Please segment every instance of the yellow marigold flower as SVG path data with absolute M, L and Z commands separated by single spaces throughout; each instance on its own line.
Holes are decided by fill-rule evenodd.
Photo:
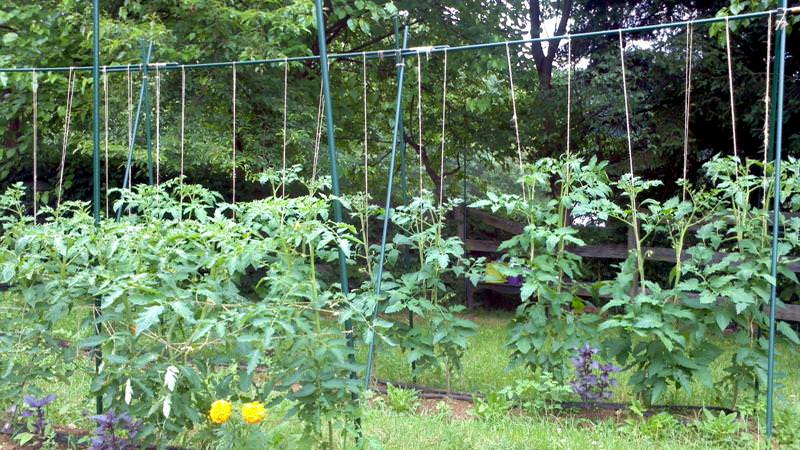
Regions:
M 232 408 L 231 403 L 225 400 L 218 400 L 213 402 L 210 408 L 209 413 L 209 417 L 212 422 L 219 425 L 223 424 L 228 421 L 230 417 L 232 412 Z
M 242 415 L 245 422 L 249 424 L 258 424 L 263 421 L 266 416 L 266 411 L 265 407 L 263 403 L 256 401 L 251 402 L 243 404 L 242 409 Z

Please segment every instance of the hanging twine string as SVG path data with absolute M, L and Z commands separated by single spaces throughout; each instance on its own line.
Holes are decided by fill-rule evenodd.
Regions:
M 768 17 L 767 28 L 768 26 L 766 57 L 766 66 L 765 89 L 764 101 L 765 113 L 763 132 L 764 137 L 763 142 L 764 149 L 763 156 L 762 183 L 762 205 L 764 209 L 764 214 L 762 214 L 762 237 L 767 236 L 767 231 L 768 225 L 767 221 L 768 201 L 767 193 L 768 189 L 768 176 L 767 172 L 770 130 L 770 122 L 771 94 L 770 90 L 771 82 L 771 59 L 772 49 L 773 19 L 771 13 Z
M 571 87 L 572 79 L 572 48 L 571 44 L 572 40 L 569 36 L 567 42 L 568 57 L 567 62 L 567 73 L 568 77 L 567 90 L 567 118 L 566 141 L 566 154 L 568 158 L 571 154 L 571 107 L 572 85 Z
M 38 75 L 35 69 L 32 73 L 32 103 L 33 125 L 33 207 L 34 223 L 38 217 L 38 143 Z
M 236 120 L 237 86 L 237 80 L 236 63 L 233 63 L 232 68 L 232 204 L 236 205 L 236 162 L 237 164 L 236 155 Z
M 632 143 L 630 119 L 630 109 L 629 105 L 626 74 L 624 54 L 624 43 L 622 30 L 619 31 L 619 43 L 621 67 L 624 99 L 626 126 L 627 144 L 628 148 L 629 162 L 629 166 L 631 181 L 633 184 L 635 176 L 633 164 Z M 637 205 L 635 195 L 630 196 L 632 212 L 632 226 L 637 244 L 638 248 L 639 239 L 638 216 Z
M 624 52 L 624 44 L 622 30 L 619 30 L 619 42 L 621 67 L 623 86 L 626 125 L 627 143 L 629 159 L 629 168 L 631 177 L 633 180 L 634 174 L 631 129 L 630 120 L 630 109 L 628 100 L 628 96 Z M 634 216 L 636 213 L 635 208 L 634 210 Z
M 128 124 L 128 148 L 130 148 L 133 140 L 133 82 L 131 68 L 130 64 L 127 65 L 127 85 L 128 95 L 127 102 Z M 130 175 L 128 178 L 128 184 L 127 189 L 131 189 L 133 174 L 133 165 L 130 168 Z M 127 187 L 124 185 L 123 189 Z
M 283 99 L 284 103 L 283 108 L 283 136 L 282 159 L 282 174 L 281 195 L 285 196 L 286 175 L 287 167 L 287 139 L 288 117 L 288 60 L 284 60 L 284 80 Z
M 506 50 L 507 61 L 509 80 L 510 93 L 512 104 L 512 110 L 513 114 L 512 119 L 514 127 L 518 157 L 518 161 L 520 172 L 524 177 L 524 169 L 522 152 L 516 104 L 515 89 L 513 78 L 513 73 L 509 46 L 507 42 L 505 46 Z M 520 183 L 522 184 L 522 194 L 523 200 L 527 200 L 526 188 L 524 180 Z
M 185 141 L 185 128 L 186 106 L 186 76 L 185 67 L 181 65 L 181 106 L 180 139 L 180 174 L 181 184 L 183 183 L 184 169 Z
M 442 77 L 442 144 L 441 161 L 439 165 L 439 206 L 442 206 L 442 202 L 444 201 L 444 149 L 446 141 L 445 136 L 445 125 L 447 122 L 447 49 L 444 49 L 444 74 Z
M 775 28 L 778 30 L 788 27 L 787 13 L 791 11 L 791 12 L 796 13 L 799 9 L 800 11 L 800 7 L 792 7 L 794 8 L 783 9 L 783 11 L 780 19 L 776 24 Z
M 422 107 L 422 59 L 418 57 L 417 72 L 418 107 L 418 125 L 419 153 L 418 160 L 419 196 L 422 197 L 423 187 L 423 162 L 422 158 L 423 148 Z
M 63 135 L 61 159 L 60 163 L 58 188 L 57 195 L 57 207 L 60 207 L 63 191 L 63 182 L 65 167 L 67 148 L 68 150 L 71 119 L 71 114 L 74 92 L 75 76 L 74 69 L 70 67 L 68 75 L 67 101 Z
M 768 15 L 768 25 L 766 63 L 765 94 L 764 98 L 765 110 L 765 117 L 763 129 L 764 139 L 763 138 L 764 152 L 763 162 L 764 168 L 763 174 L 764 180 L 764 187 L 766 188 L 767 181 L 766 166 L 768 162 L 769 133 L 770 131 L 769 127 L 771 98 L 770 94 L 771 70 L 772 36 L 773 34 L 772 15 Z M 766 206 L 766 189 L 764 190 L 764 203 Z
M 367 100 L 368 92 L 367 67 L 367 61 L 366 54 L 362 52 L 362 68 L 363 90 L 363 118 L 364 134 L 363 138 L 364 154 L 364 195 L 365 217 L 363 221 L 363 231 L 365 251 L 365 255 L 367 263 L 367 269 L 372 279 L 372 266 L 369 248 L 369 218 L 368 214 L 369 208 L 369 185 L 368 164 L 369 160 L 368 145 L 368 104 Z
M 690 113 L 692 83 L 693 31 L 691 24 L 687 24 L 687 29 L 685 75 L 685 98 L 684 121 L 684 134 L 683 157 L 683 180 L 682 199 L 686 201 L 687 191 L 688 157 L 689 135 Z
M 367 67 L 367 60 L 365 52 L 362 57 L 362 67 L 363 89 L 363 106 L 364 128 L 364 191 L 368 202 L 369 190 L 368 163 L 368 105 L 367 98 L 368 94 Z M 364 225 L 368 227 L 368 220 Z
M 725 21 L 726 51 L 727 51 L 727 61 L 728 75 L 730 99 L 731 124 L 732 130 L 733 146 L 734 156 L 736 159 L 738 166 L 738 151 L 736 126 L 735 105 L 735 99 L 733 80 L 733 67 L 730 32 L 729 20 L 726 16 Z M 738 179 L 738 169 L 736 172 Z
M 322 127 L 324 113 L 323 90 L 323 84 L 320 82 L 319 100 L 318 102 L 317 119 L 315 135 L 315 141 L 312 168 L 312 181 L 316 179 L 319 157 L 319 153 L 321 145 Z
M 107 67 L 103 66 L 103 82 L 104 104 L 104 159 L 105 205 L 106 217 L 109 217 L 109 211 L 110 207 L 109 203 L 109 84 Z
M 161 148 L 160 139 L 160 110 L 161 82 L 161 77 L 159 65 L 156 65 L 156 159 L 155 163 L 156 167 L 156 187 L 160 188 L 160 146 Z

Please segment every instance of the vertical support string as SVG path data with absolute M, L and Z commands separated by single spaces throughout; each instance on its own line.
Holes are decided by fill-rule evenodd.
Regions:
M 103 85 L 104 107 L 104 173 L 105 195 L 105 209 L 106 217 L 109 217 L 109 212 L 110 208 L 109 201 L 109 88 L 108 71 L 105 65 L 102 70 L 103 72 Z
M 515 88 L 513 78 L 512 61 L 511 63 L 510 48 L 507 42 L 505 46 L 506 52 L 509 80 L 510 95 L 512 103 L 512 110 L 513 114 L 512 118 L 515 134 L 516 144 L 518 156 L 518 162 L 521 175 L 524 176 L 524 168 L 520 136 L 516 103 Z M 523 200 L 527 200 L 526 186 L 523 178 L 521 182 L 522 186 L 522 194 Z
M 443 84 L 442 107 L 441 141 L 440 173 L 439 176 L 439 206 L 441 206 L 443 202 L 444 178 L 444 167 L 446 138 L 445 132 L 446 120 L 446 108 L 447 104 L 446 100 L 447 94 L 447 69 L 448 55 L 447 48 L 444 49 L 443 64 Z
M 567 117 L 566 140 L 566 154 L 568 158 L 571 154 L 571 109 L 572 87 L 572 38 L 568 36 L 567 43 L 567 83 Z
M 127 64 L 127 79 L 126 77 L 128 96 L 127 100 L 128 130 L 128 148 L 131 148 L 133 139 L 133 82 L 131 69 L 131 65 Z M 124 186 L 121 188 L 125 189 L 126 187 L 130 190 L 131 188 L 133 175 L 132 172 L 133 168 L 131 165 L 130 169 L 131 173 L 128 179 L 128 186 Z
M 693 57 L 693 29 L 691 23 L 687 24 L 685 75 L 685 98 L 684 121 L 683 164 L 683 176 L 682 199 L 685 202 L 687 194 L 688 160 L 689 133 L 692 79 Z
M 565 172 L 564 174 L 567 179 L 571 176 L 572 161 L 571 160 L 571 110 L 572 88 L 572 38 L 568 34 L 567 41 L 567 112 L 566 135 L 566 163 L 564 166 Z M 570 209 L 565 207 L 563 213 L 562 219 L 562 224 L 569 224 L 570 213 Z M 568 186 L 562 186 L 559 196 L 562 198 L 568 194 Z
M 321 145 L 321 138 L 324 112 L 323 91 L 323 84 L 320 82 L 319 100 L 318 104 L 317 117 L 315 136 L 314 152 L 312 166 L 312 181 L 316 179 L 319 159 L 319 152 Z
M 369 188 L 368 165 L 368 104 L 367 100 L 368 92 L 367 69 L 367 61 L 366 54 L 362 53 L 362 67 L 363 89 L 363 106 L 364 128 L 364 190 L 367 203 L 369 200 Z M 365 222 L 365 227 L 368 227 L 368 221 Z
M 283 135 L 282 158 L 282 172 L 281 195 L 285 196 L 286 175 L 287 167 L 287 139 L 288 117 L 288 60 L 284 60 L 284 69 L 283 104 Z
M 60 163 L 58 189 L 57 194 L 57 207 L 60 207 L 63 193 L 63 183 L 66 159 L 66 155 L 69 143 L 69 138 L 71 122 L 71 113 L 73 101 L 75 77 L 74 69 L 71 66 L 68 73 L 67 90 L 67 101 L 63 134 L 61 159 Z
M 766 213 L 768 201 L 767 195 L 768 185 L 768 178 L 767 171 L 769 147 L 770 130 L 771 86 L 771 65 L 773 22 L 771 13 L 768 17 L 768 29 L 767 40 L 766 63 L 765 92 L 764 100 L 765 114 L 763 132 L 764 136 L 763 141 L 764 149 L 762 174 L 763 172 L 762 187 L 762 204 Z M 767 219 L 764 213 L 763 226 L 764 235 L 766 235 L 767 227 Z
M 38 75 L 35 68 L 32 73 L 32 103 L 33 125 L 33 141 L 32 146 L 33 168 L 32 166 L 33 174 L 33 210 L 34 222 L 36 222 L 38 215 L 38 132 Z
M 626 132 L 628 153 L 629 159 L 629 169 L 632 180 L 635 175 L 634 171 L 632 149 L 632 143 L 630 119 L 630 108 L 628 98 L 627 84 L 625 63 L 624 56 L 624 44 L 622 31 L 620 29 L 619 34 L 619 42 L 621 66 L 624 100 L 626 124 Z M 634 216 L 636 215 L 636 211 L 634 207 Z
M 160 140 L 160 113 L 161 79 L 160 66 L 156 64 L 156 156 L 155 160 L 156 176 L 156 187 L 159 188 L 160 184 L 160 149 L 161 145 Z
M 726 16 L 725 21 L 725 33 L 726 41 L 727 63 L 730 101 L 731 123 L 732 131 L 734 156 L 738 165 L 738 152 L 737 135 L 735 109 L 735 99 L 733 79 L 733 67 L 730 32 L 729 20 Z M 738 169 L 736 172 L 738 178 Z
M 237 86 L 237 78 L 236 63 L 234 62 L 232 66 L 232 205 L 236 204 L 236 167 L 237 161 L 236 156 L 236 108 Z
M 627 81 L 624 54 L 625 49 L 622 30 L 619 30 L 619 42 L 621 69 L 622 77 L 625 112 L 627 142 L 629 161 L 630 181 L 633 186 L 635 178 L 632 149 L 632 141 L 630 119 L 630 109 L 628 97 Z M 632 227 L 636 242 L 637 262 L 642 279 L 640 281 L 644 281 L 643 276 L 641 273 L 643 265 L 641 250 L 641 245 L 638 221 L 638 212 L 635 191 L 630 193 L 630 198 L 632 213 Z M 641 283 L 639 288 L 644 289 L 643 283 Z
M 423 172 L 424 174 L 422 156 L 424 149 L 423 145 L 422 108 L 422 59 L 418 57 L 417 60 L 417 75 L 418 105 L 417 109 L 418 117 L 418 127 L 419 153 L 418 157 L 419 169 L 419 195 L 421 198 L 423 191 Z
M 363 230 L 364 250 L 368 276 L 373 282 L 373 272 L 372 261 L 370 253 L 369 236 L 369 207 L 370 203 L 369 186 L 369 174 L 368 170 L 369 166 L 368 139 L 369 130 L 368 129 L 368 100 L 367 59 L 366 54 L 362 52 L 362 68 L 363 90 L 363 136 L 364 188 L 364 209 Z
M 185 128 L 186 106 L 186 77 L 185 66 L 181 65 L 181 108 L 180 131 L 180 183 L 183 184 L 184 170 L 185 142 Z

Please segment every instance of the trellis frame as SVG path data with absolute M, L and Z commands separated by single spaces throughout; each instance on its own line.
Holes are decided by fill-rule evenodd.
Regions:
M 93 66 L 70 67 L 20 68 L 0 68 L 0 73 L 27 73 L 81 71 L 91 71 L 93 80 L 92 153 L 92 209 L 95 222 L 101 221 L 100 169 L 100 73 L 101 67 L 107 72 L 137 71 L 146 73 L 148 69 L 158 66 L 159 70 L 182 70 L 188 68 L 212 68 L 253 65 L 285 64 L 289 62 L 319 61 L 322 79 L 326 113 L 328 149 L 331 169 L 334 217 L 336 221 L 343 221 L 341 204 L 336 199 L 340 194 L 333 108 L 328 67 L 330 60 L 359 57 L 373 59 L 395 56 L 398 63 L 398 90 L 395 129 L 389 166 L 394 169 L 398 145 L 398 129 L 402 127 L 403 59 L 444 52 L 450 53 L 494 48 L 509 45 L 523 45 L 536 42 L 560 41 L 564 39 L 582 39 L 609 35 L 628 34 L 697 25 L 774 16 L 780 18 L 773 60 L 775 78 L 772 87 L 772 98 L 768 149 L 775 166 L 774 174 L 775 192 L 773 199 L 771 239 L 771 275 L 773 280 L 777 280 L 781 184 L 781 166 L 783 139 L 783 115 L 786 44 L 786 22 L 788 15 L 800 12 L 800 7 L 788 8 L 788 0 L 781 0 L 781 8 L 750 13 L 660 24 L 546 37 L 474 44 L 453 47 L 439 46 L 408 48 L 404 47 L 390 50 L 328 54 L 325 33 L 325 19 L 321 0 L 314 0 L 320 55 L 252 60 L 187 64 L 150 64 L 146 56 L 143 64 L 128 66 L 102 66 L 100 62 L 100 0 L 92 0 L 93 50 Z M 766 432 L 768 439 L 772 437 L 775 358 L 775 328 L 777 301 L 777 281 L 771 285 L 770 298 Z M 391 211 L 390 203 L 393 185 L 393 169 L 389 174 L 383 232 L 385 237 Z M 346 257 L 340 249 L 339 261 L 340 279 L 343 292 L 349 292 Z M 98 347 L 94 352 L 96 370 L 100 369 L 103 359 Z M 367 374 L 370 372 L 374 349 L 374 334 L 369 351 Z M 349 346 L 355 346 L 352 325 L 347 323 Z M 98 396 L 96 405 L 99 414 L 102 409 L 102 400 Z M 381 251 L 385 251 L 385 239 L 382 240 Z M 403 144 L 402 153 L 404 163 L 405 149 Z M 100 313 L 98 303 L 96 313 Z

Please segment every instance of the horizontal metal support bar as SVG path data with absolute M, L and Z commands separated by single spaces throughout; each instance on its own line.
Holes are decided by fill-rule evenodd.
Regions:
M 451 47 L 442 45 L 415 47 L 402 50 L 395 49 L 333 54 L 328 55 L 329 60 L 342 59 L 380 59 L 399 56 L 412 57 L 447 52 L 447 53 L 503 47 L 507 45 L 516 46 L 539 42 L 558 41 L 568 39 L 584 39 L 610 35 L 631 34 L 666 29 L 730 21 L 744 20 L 775 15 L 800 13 L 798 7 L 785 9 L 776 9 L 735 15 L 706 18 L 627 28 L 623 28 L 563 35 L 516 40 L 491 42 Z M 238 66 L 282 64 L 292 62 L 319 61 L 319 55 L 293 57 L 220 62 L 183 64 L 177 63 L 165 63 L 149 64 L 153 70 L 157 65 L 160 70 L 200 69 L 219 68 Z M 10 68 L 0 68 L 0 72 L 10 73 L 31 72 L 43 73 L 48 72 L 91 71 L 92 66 L 80 66 L 76 67 Z M 104 66 L 104 71 L 113 72 L 142 71 L 142 64 L 124 65 Z

